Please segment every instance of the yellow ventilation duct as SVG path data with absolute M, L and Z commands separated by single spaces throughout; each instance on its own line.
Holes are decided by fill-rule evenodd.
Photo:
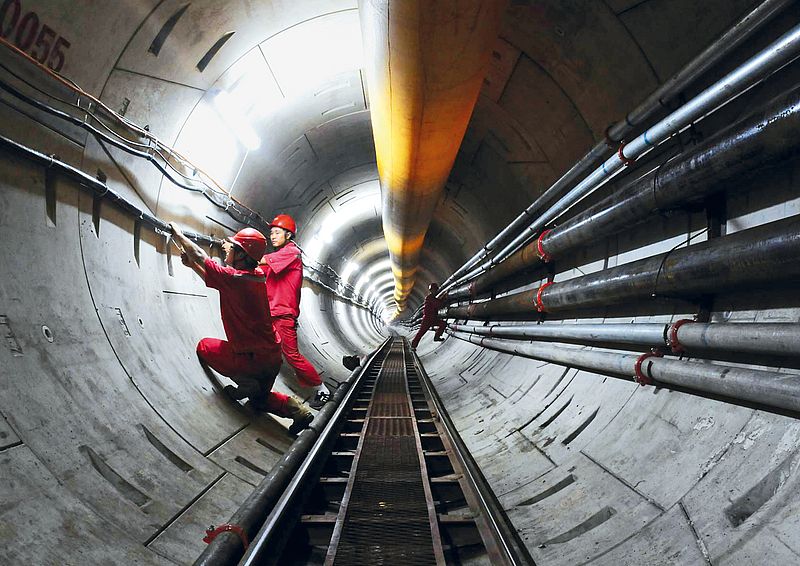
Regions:
M 359 6 L 365 53 L 368 90 L 382 196 L 383 228 L 392 263 L 398 312 L 403 310 L 414 283 L 420 254 L 435 207 L 450 172 L 480 90 L 498 32 L 501 15 L 506 4 L 504 0 L 359 0 Z

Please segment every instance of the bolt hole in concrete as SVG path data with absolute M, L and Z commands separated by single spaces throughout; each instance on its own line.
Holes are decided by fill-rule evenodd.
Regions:
M 42 333 L 45 339 L 51 344 L 54 340 L 54 336 L 52 332 L 48 326 L 44 325 L 42 327 Z

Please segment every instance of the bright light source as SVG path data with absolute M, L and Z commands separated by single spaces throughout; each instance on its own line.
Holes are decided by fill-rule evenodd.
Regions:
M 224 185 L 231 184 L 241 162 L 243 152 L 234 135 L 208 101 L 202 100 L 190 115 L 180 134 L 176 143 L 176 149 L 185 154 L 188 159 L 197 165 L 212 177 Z
M 262 142 L 248 121 L 247 117 L 231 95 L 224 91 L 220 91 L 214 98 L 214 107 L 239 140 L 248 150 L 252 151 L 258 149 Z
M 245 114 L 253 120 L 257 120 L 274 113 L 285 101 L 260 54 L 256 61 L 261 65 L 252 67 L 246 70 L 229 91 L 234 102 L 241 110 Z
M 257 121 L 275 112 L 284 102 L 284 98 L 266 62 L 260 49 L 256 47 L 235 62 L 223 75 L 215 86 L 227 92 L 240 112 L 253 121 Z
M 357 270 L 360 266 L 355 261 L 349 260 L 342 271 L 341 276 L 342 283 L 345 284 L 348 282 L 350 277 L 356 269 Z
M 319 262 L 320 255 L 323 249 L 324 245 L 322 241 L 315 235 L 308 243 L 303 246 L 304 253 L 309 261 L 314 262 Z
M 263 42 L 261 48 L 279 84 L 287 96 L 305 91 L 313 86 L 321 83 L 324 78 L 363 67 L 363 51 L 358 11 L 354 9 L 315 18 L 290 28 Z

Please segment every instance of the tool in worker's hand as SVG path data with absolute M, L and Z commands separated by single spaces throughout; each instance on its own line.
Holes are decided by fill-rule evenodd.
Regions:
M 174 237 L 171 237 L 170 240 L 180 252 L 180 255 L 182 264 L 188 267 L 190 266 L 190 262 L 187 254 L 184 248 L 178 243 Z

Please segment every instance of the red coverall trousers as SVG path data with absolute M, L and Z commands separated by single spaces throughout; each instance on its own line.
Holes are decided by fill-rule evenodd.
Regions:
M 427 319 L 423 317 L 420 328 L 411 343 L 412 348 L 416 348 L 418 345 L 422 337 L 430 328 L 435 327 L 436 331 L 433 339 L 438 341 L 441 337 L 446 327 L 445 321 L 437 318 L 435 319 Z
M 289 316 L 273 317 L 273 326 L 275 330 L 279 335 L 281 340 L 280 346 L 284 358 L 289 365 L 294 368 L 298 382 L 305 387 L 312 387 L 320 385 L 322 381 L 321 377 L 313 366 L 299 351 L 297 343 L 296 322 L 295 318 L 290 315 Z
M 213 338 L 204 338 L 198 343 L 196 351 L 201 361 L 219 373 L 233 380 L 239 387 L 240 392 L 247 395 L 250 399 L 259 398 L 266 400 L 266 410 L 279 416 L 291 417 L 287 408 L 288 395 L 271 391 L 272 386 L 280 368 L 281 362 L 279 350 L 274 349 L 245 353 L 235 353 L 227 341 Z

